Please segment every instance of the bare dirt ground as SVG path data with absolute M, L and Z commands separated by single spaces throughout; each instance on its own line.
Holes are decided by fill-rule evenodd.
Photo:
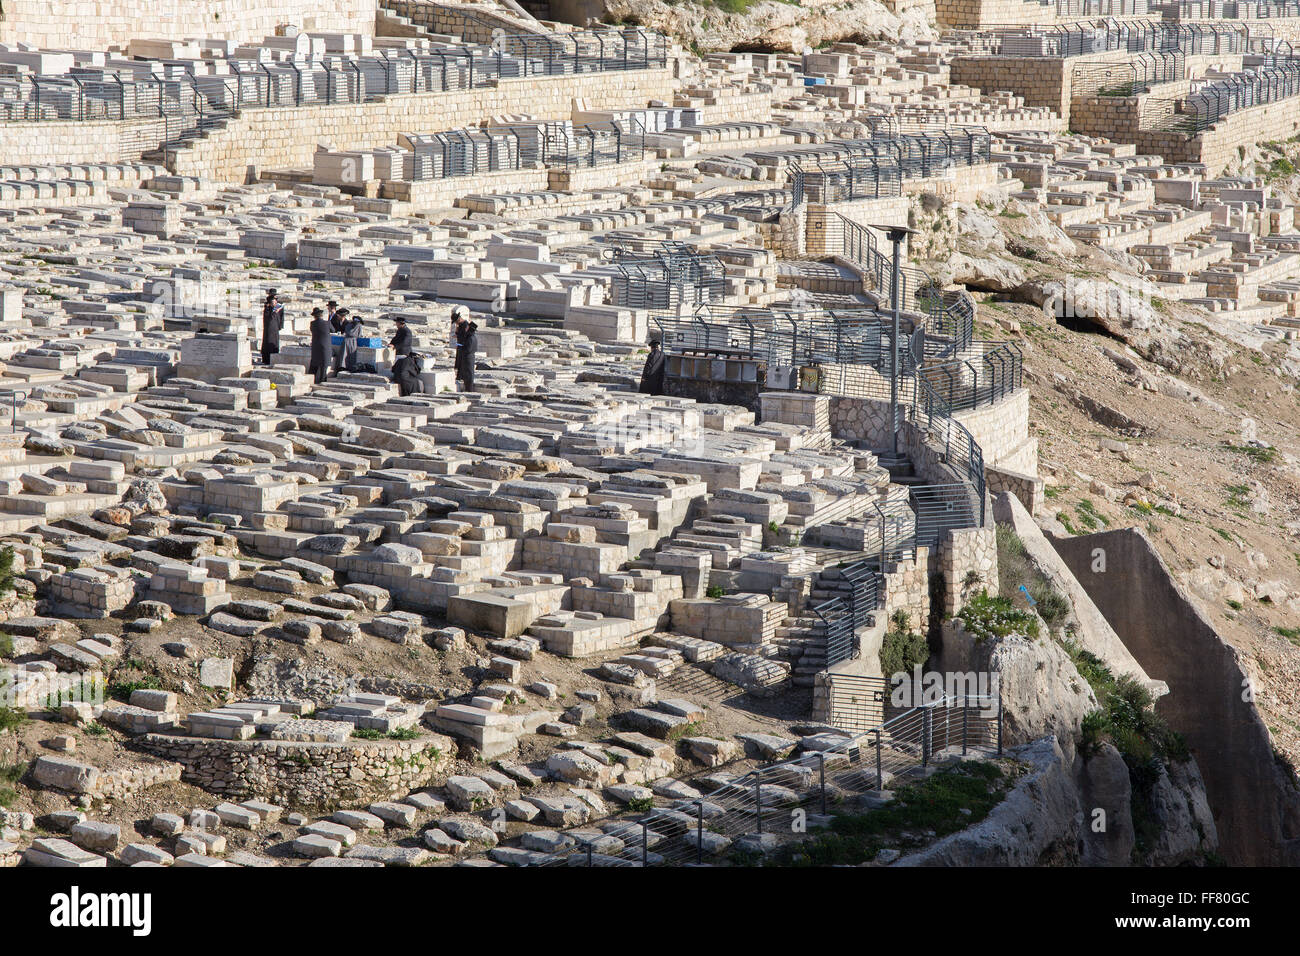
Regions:
M 1193 344 L 1179 349 L 1178 378 L 1209 400 L 1188 400 L 1140 387 L 1139 379 L 1169 373 L 1106 333 L 1066 330 L 1034 306 L 1004 302 L 987 304 L 980 312 L 998 327 L 989 336 L 1003 338 L 1018 324 L 1031 396 L 1031 432 L 1040 442 L 1040 472 L 1048 483 L 1047 508 L 1067 534 L 1138 525 L 1146 528 L 1169 566 L 1181 579 L 1223 635 L 1242 653 L 1276 746 L 1294 761 L 1300 760 L 1300 628 L 1300 410 L 1295 374 L 1282 369 L 1297 354 L 1294 341 L 1238 345 L 1213 327 L 1224 320 L 1170 306 L 1169 319 Z M 1102 350 L 1116 354 L 1140 371 L 1128 371 Z M 1248 445 L 1251 437 L 1269 448 Z

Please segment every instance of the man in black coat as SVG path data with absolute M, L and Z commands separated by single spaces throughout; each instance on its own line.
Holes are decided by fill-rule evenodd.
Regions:
M 653 339 L 650 343 L 650 352 L 646 360 L 641 378 L 639 392 L 654 395 L 664 395 L 666 368 L 666 360 L 659 341 Z
M 398 357 L 409 354 L 412 350 L 414 337 L 407 325 L 404 317 L 398 316 L 396 320 L 396 330 L 389 343 Z
M 271 355 L 280 352 L 280 333 L 283 327 L 283 306 L 278 299 L 278 291 L 273 289 L 268 292 L 264 305 L 262 321 L 261 355 L 263 365 L 271 365 Z
M 461 383 L 463 392 L 473 392 L 477 341 L 476 336 L 476 324 L 463 317 L 457 325 L 457 337 L 458 347 L 456 351 L 455 364 L 456 379 Z
M 413 352 L 408 352 L 397 359 L 392 370 L 394 381 L 398 384 L 400 396 L 422 393 L 424 389 L 423 383 L 420 377 L 423 370 L 423 362 L 421 356 Z
M 313 374 L 316 385 L 324 382 L 332 359 L 331 323 L 321 308 L 317 307 L 312 310 L 312 321 L 309 328 L 311 337 L 309 374 Z

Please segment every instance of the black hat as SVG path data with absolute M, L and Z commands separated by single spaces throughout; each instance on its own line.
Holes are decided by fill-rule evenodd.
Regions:
M 318 317 L 323 316 L 324 312 L 320 307 L 316 307 L 312 309 L 311 315 L 314 317 Z
M 276 297 L 278 294 L 278 289 L 270 289 L 267 293 L 267 297 L 268 299 Z
M 403 315 L 398 315 L 394 317 L 396 322 L 399 323 L 405 324 L 406 319 Z
M 327 300 L 327 307 L 337 307 L 339 303 L 335 300 Z

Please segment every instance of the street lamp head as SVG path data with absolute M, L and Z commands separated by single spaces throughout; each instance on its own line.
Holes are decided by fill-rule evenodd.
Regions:
M 918 231 L 905 226 L 886 224 L 870 224 L 870 227 L 885 233 L 889 241 L 895 243 L 900 243 L 909 235 L 916 233 Z

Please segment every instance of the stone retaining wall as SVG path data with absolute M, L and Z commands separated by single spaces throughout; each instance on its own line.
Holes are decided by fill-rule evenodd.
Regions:
M 409 741 L 356 739 L 345 743 L 271 741 L 265 740 L 230 741 L 149 733 L 138 741 L 144 749 L 178 763 L 183 769 L 181 780 L 235 800 L 258 798 L 295 808 L 356 806 L 401 797 L 446 775 L 453 765 L 457 747 L 450 738 L 432 733 Z
M 469 90 L 395 95 L 367 103 L 248 109 L 231 119 L 224 127 L 173 152 L 167 162 L 173 172 L 227 182 L 244 182 L 259 169 L 310 168 L 318 142 L 325 141 L 335 150 L 356 151 L 394 145 L 400 132 L 433 132 L 477 125 L 484 116 L 528 114 L 538 121 L 569 119 L 575 98 L 583 100 L 589 111 L 645 107 L 650 100 L 672 100 L 673 79 L 670 68 L 558 76 L 503 79 L 491 86 Z

